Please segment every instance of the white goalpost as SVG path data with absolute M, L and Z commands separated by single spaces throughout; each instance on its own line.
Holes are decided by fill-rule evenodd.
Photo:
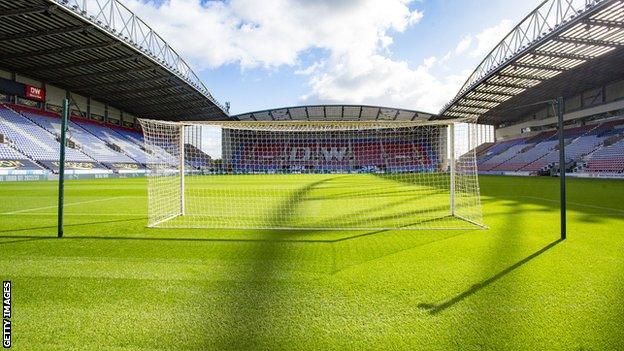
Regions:
M 444 121 L 337 121 L 208 122 L 167 122 L 142 119 L 141 123 L 148 160 L 148 226 L 163 228 L 277 229 L 300 230 L 472 229 L 484 227 L 482 215 L 475 154 L 477 125 Z

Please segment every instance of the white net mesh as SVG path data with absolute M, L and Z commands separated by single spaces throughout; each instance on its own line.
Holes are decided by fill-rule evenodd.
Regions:
M 483 226 L 475 157 L 476 129 L 473 125 L 423 122 L 189 122 L 181 123 L 141 120 L 149 159 L 148 203 L 149 226 L 173 228 L 307 229 L 359 230 L 364 229 L 467 229 Z

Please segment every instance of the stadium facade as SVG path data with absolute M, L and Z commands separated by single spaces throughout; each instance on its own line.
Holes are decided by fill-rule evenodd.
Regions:
M 624 169 L 624 0 L 546 0 L 520 23 L 481 63 L 452 101 L 437 114 L 388 107 L 343 105 L 297 106 L 230 115 L 227 107 L 216 101 L 197 76 L 171 46 L 119 1 L 35 0 L 24 2 L 0 0 L 0 104 L 0 171 L 5 179 L 32 179 L 57 173 L 60 123 L 58 116 L 64 98 L 72 100 L 68 171 L 73 174 L 126 175 L 144 173 L 149 156 L 143 145 L 137 118 L 161 120 L 324 121 L 430 121 L 442 119 L 454 119 L 479 123 L 477 156 L 480 172 L 506 174 L 552 174 L 558 171 L 558 146 L 555 140 L 556 117 L 550 101 L 560 96 L 565 97 L 566 149 L 566 169 L 580 176 L 622 177 Z M 187 146 L 201 156 L 203 147 L 199 144 Z

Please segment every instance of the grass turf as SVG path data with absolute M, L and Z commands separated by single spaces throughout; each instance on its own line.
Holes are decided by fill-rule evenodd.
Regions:
M 447 231 L 405 231 L 301 232 L 234 230 L 145 229 L 145 179 L 73 181 L 67 183 L 66 239 L 54 239 L 56 188 L 53 182 L 0 184 L 0 278 L 13 280 L 13 334 L 15 350 L 78 349 L 92 350 L 215 349 L 329 349 L 534 350 L 538 349 L 603 350 L 624 349 L 624 181 L 570 180 L 569 241 L 558 242 L 557 179 L 481 177 L 485 221 L 491 230 Z
M 186 177 L 185 215 L 160 223 L 158 227 L 246 229 L 266 228 L 365 229 L 378 228 L 425 229 L 445 228 L 462 229 L 476 229 L 474 224 L 451 216 L 449 190 L 450 182 L 447 174 L 421 174 L 374 175 L 370 174 L 303 174 L 281 175 L 237 175 Z M 175 194 L 179 187 L 174 178 L 168 176 L 164 182 L 161 178 L 158 187 L 165 190 L 154 191 L 156 208 L 161 215 L 154 221 L 159 223 L 179 211 L 179 201 Z M 471 177 L 458 177 L 458 187 L 472 191 L 457 197 L 458 213 L 474 221 L 482 221 L 480 214 L 475 208 L 477 203 L 475 182 L 469 187 Z

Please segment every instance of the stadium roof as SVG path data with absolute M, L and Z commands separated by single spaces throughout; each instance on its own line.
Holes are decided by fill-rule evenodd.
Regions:
M 544 107 L 535 104 L 562 96 L 573 96 L 594 87 L 624 78 L 624 0 L 546 0 L 530 14 L 487 56 L 470 77 L 453 100 L 439 113 L 445 117 L 476 118 L 482 123 L 498 124 L 513 121 Z
M 276 121 L 299 120 L 322 121 L 369 121 L 373 120 L 384 121 L 425 121 L 431 118 L 432 114 L 417 111 L 375 106 L 355 105 L 314 105 L 310 106 L 303 106 L 287 107 L 240 114 L 233 117 L 242 121 Z
M 117 0 L 0 0 L 0 67 L 5 68 L 95 99 L 142 117 L 168 120 L 229 119 L 227 111 L 211 95 L 196 75 L 179 55 L 145 23 Z

